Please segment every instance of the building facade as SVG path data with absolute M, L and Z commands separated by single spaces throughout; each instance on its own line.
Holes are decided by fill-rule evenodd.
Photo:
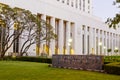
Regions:
M 56 33 L 58 37 L 56 40 L 51 40 L 51 42 L 45 42 L 41 44 L 40 50 L 38 55 L 42 55 L 41 54 L 43 51 L 50 56 L 52 56 L 52 54 L 63 54 L 70 55 L 68 54 L 83 55 L 88 55 L 92 54 L 99 55 L 114 55 L 114 50 L 116 49 L 120 50 L 120 29 L 115 30 L 108 27 L 105 23 L 101 21 L 101 19 L 97 17 L 92 14 L 92 0 L 28 0 L 30 1 L 24 0 L 0 0 L 0 3 L 2 3 L 10 5 L 12 7 L 19 7 L 28 10 L 30 10 L 32 13 L 39 14 L 40 18 L 44 20 L 48 23 L 52 25 L 54 29 L 54 33 Z M 36 45 L 33 45 L 29 50 L 28 52 L 30 56 L 36 56 Z M 108 54 L 107 50 L 111 48 L 111 52 Z M 46 46 L 49 50 L 50 51 L 46 51 Z M 11 49 L 7 51 L 10 52 L 11 52 L 12 48 Z M 19 42 L 22 43 L 22 41 Z

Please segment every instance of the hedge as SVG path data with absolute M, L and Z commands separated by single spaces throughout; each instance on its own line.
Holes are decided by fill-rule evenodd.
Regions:
M 14 57 L 16 58 L 10 57 L 5 57 L 1 60 L 6 60 L 19 61 L 23 61 L 36 62 L 47 63 L 51 64 L 52 63 L 52 59 L 51 58 L 47 58 L 37 57 Z
M 112 63 L 106 64 L 104 66 L 104 71 L 111 74 L 115 74 L 120 75 L 120 62 L 116 62 Z
M 104 59 L 105 62 L 120 62 L 120 56 L 105 56 Z

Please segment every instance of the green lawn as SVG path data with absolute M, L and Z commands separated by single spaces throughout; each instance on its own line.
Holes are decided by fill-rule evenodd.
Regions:
M 0 61 L 0 80 L 120 80 L 120 76 L 116 75 L 105 74 L 96 72 L 83 71 L 77 70 L 76 70 L 60 69 L 48 67 L 48 64 L 38 63 L 31 62 L 27 62 L 11 61 Z

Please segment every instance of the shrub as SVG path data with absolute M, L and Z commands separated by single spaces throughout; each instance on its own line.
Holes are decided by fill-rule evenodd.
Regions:
M 120 62 L 117 62 L 113 63 L 105 64 L 104 67 L 105 72 L 112 74 L 115 74 L 120 75 Z
M 120 56 L 105 56 L 104 59 L 105 62 L 120 62 Z
M 35 57 L 14 57 L 16 58 L 10 57 L 5 57 L 1 60 L 8 60 L 19 61 L 23 61 L 36 62 L 47 63 L 51 64 L 52 63 L 52 59 L 51 58 L 47 58 Z

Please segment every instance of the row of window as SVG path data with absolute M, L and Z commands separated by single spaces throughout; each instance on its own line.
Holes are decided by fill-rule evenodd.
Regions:
M 99 33 L 98 32 L 102 35 L 102 32 L 105 36 L 107 33 L 107 36 L 112 36 L 113 34 L 113 37 L 119 36 L 120 38 L 120 35 L 113 33 L 101 30 L 93 28 L 93 32 Z M 83 24 L 82 29 L 84 32 L 86 27 L 88 32 L 90 31 L 90 27 L 87 27 L 84 25 Z
M 107 35 L 108 36 L 112 36 L 112 34 L 113 34 L 113 37 L 108 37 L 109 38 L 100 36 L 100 38 L 97 36 L 90 37 L 92 36 L 89 35 L 85 35 L 85 33 L 82 34 L 82 53 L 85 54 L 92 54 L 90 52 L 91 50 L 94 54 L 95 53 L 99 55 L 103 55 L 104 54 L 105 55 L 107 51 L 108 48 L 112 49 L 114 52 L 114 50 L 117 46 L 118 49 L 120 49 L 120 35 L 113 33 L 107 32 L 105 31 L 93 28 L 93 31 L 97 30 L 96 31 L 97 34 L 99 30 L 101 35 L 103 31 L 105 36 L 106 33 Z M 85 27 L 87 26 L 83 25 L 82 29 L 84 32 L 86 28 L 86 31 L 90 32 L 88 31 L 90 31 L 90 27 Z M 90 42 L 90 39 L 92 38 L 93 42 Z M 85 53 L 85 50 L 87 50 L 87 53 Z M 93 45 L 93 47 L 89 46 L 92 45 Z M 101 51 L 98 51 L 99 50 Z
M 61 1 L 61 2 L 71 6 L 72 7 L 78 8 L 83 11 L 85 11 L 83 12 L 87 11 L 88 9 L 88 13 L 90 13 L 90 0 L 88 0 L 87 4 L 85 1 L 86 0 L 58 0 L 56 1 Z M 86 10 L 86 9 L 87 9 L 87 10 Z

